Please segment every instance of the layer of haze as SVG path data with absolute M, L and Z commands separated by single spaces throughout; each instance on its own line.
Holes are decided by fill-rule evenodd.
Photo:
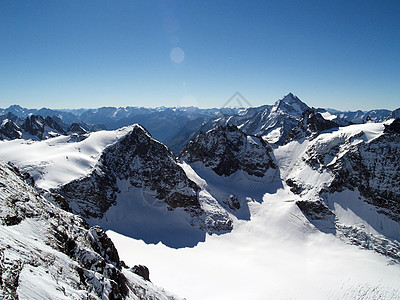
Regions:
M 179 106 L 220 107 L 235 91 L 240 91 L 253 106 L 270 104 L 291 91 L 310 106 L 335 108 L 345 110 L 382 108 L 393 109 L 399 107 L 400 59 L 400 1 L 135 1 L 22 1 L 2 0 L 0 4 L 0 108 L 15 104 L 28 107 L 72 108 L 110 106 Z

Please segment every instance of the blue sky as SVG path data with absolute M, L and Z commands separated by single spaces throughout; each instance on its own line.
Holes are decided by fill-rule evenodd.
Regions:
M 400 106 L 400 1 L 154 1 L 39 1 L 16 1 L 0 0 L 0 108 L 15 104 L 27 107 L 73 108 L 109 106 L 182 106 L 219 107 L 238 90 L 255 106 L 272 103 L 291 91 L 309 105 L 317 107 L 330 107 L 346 110 L 382 108 L 394 109 Z

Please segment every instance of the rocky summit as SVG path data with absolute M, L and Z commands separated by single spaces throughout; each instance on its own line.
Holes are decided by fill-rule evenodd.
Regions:
M 180 155 L 180 159 L 189 163 L 202 162 L 205 166 L 210 168 L 217 174 L 223 176 L 229 176 L 239 170 L 243 170 L 250 175 L 261 177 L 271 168 L 276 168 L 272 156 L 272 148 L 260 137 L 248 135 L 243 132 L 233 125 L 224 126 L 218 125 L 217 127 L 205 133 L 201 133 L 193 140 L 189 142 Z

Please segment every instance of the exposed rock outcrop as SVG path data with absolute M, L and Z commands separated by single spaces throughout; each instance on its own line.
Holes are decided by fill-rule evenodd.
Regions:
M 298 140 L 303 138 L 307 138 L 312 139 L 322 132 L 330 129 L 339 127 L 339 125 L 332 121 L 324 119 L 321 114 L 312 109 L 306 109 L 303 113 L 301 118 L 297 126 L 290 131 L 286 138 L 285 144 L 294 140 Z
M 272 148 L 260 137 L 248 135 L 243 132 L 233 125 L 223 126 L 219 126 L 205 133 L 201 133 L 196 138 L 189 142 L 180 155 L 180 159 L 189 163 L 202 162 L 205 166 L 210 168 L 217 174 L 221 176 L 229 176 L 239 170 L 242 170 L 251 175 L 262 177 L 269 168 L 276 168 L 272 156 Z

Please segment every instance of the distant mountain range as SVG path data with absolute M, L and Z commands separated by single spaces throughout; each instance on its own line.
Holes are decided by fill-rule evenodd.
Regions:
M 96 109 L 54 110 L 46 108 L 36 109 L 22 108 L 16 104 L 4 109 L 0 109 L 0 138 L 11 139 L 20 137 L 24 134 L 34 139 L 41 139 L 60 134 L 85 131 L 90 132 L 101 130 L 114 130 L 124 126 L 135 124 L 140 124 L 150 132 L 154 138 L 164 143 L 177 155 L 182 150 L 186 143 L 200 132 L 213 128 L 216 124 L 225 125 L 230 124 L 235 125 L 248 134 L 259 135 L 272 144 L 282 144 L 286 136 L 293 127 L 297 125 L 303 111 L 310 108 L 297 97 L 290 93 L 273 104 L 250 108 L 221 108 L 202 109 L 194 107 L 161 107 L 155 108 L 133 107 L 104 107 Z M 358 124 L 371 121 L 376 122 L 382 121 L 389 117 L 392 112 L 384 109 L 367 111 L 348 111 L 344 112 L 332 109 L 325 109 L 317 108 L 316 112 L 321 113 L 324 118 L 332 120 L 341 125 L 346 125 L 354 123 Z M 32 116 L 41 116 L 44 120 L 36 117 L 32 120 Z M 32 129 L 33 125 L 37 129 Z

